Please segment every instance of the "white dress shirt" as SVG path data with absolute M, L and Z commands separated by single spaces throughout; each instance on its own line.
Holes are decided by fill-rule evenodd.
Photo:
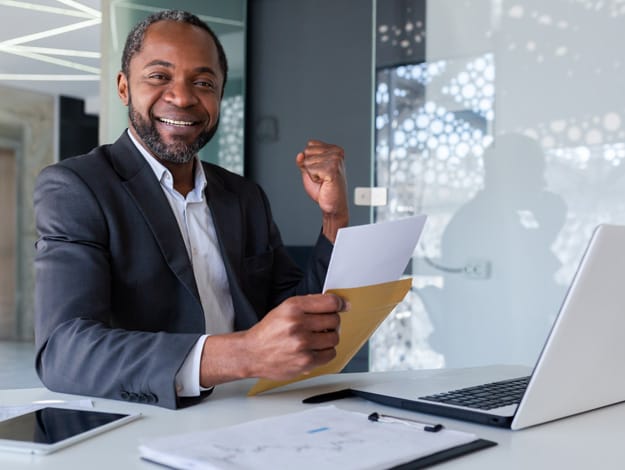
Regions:
M 173 177 L 168 169 L 149 153 L 134 137 L 128 130 L 130 138 L 152 169 L 174 213 L 191 262 L 204 314 L 207 334 L 200 337 L 188 355 L 176 376 L 176 388 L 178 396 L 198 396 L 201 389 L 199 382 L 200 362 L 204 341 L 207 335 L 232 332 L 234 328 L 234 313 L 227 275 L 221 254 L 213 220 L 205 196 L 206 178 L 199 158 L 195 156 L 195 175 L 194 188 L 184 198 L 173 186 Z

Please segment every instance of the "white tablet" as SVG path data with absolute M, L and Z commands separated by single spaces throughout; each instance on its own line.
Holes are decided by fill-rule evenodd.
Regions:
M 13 451 L 37 454 L 47 454 L 110 429 L 127 423 L 141 416 L 140 414 L 124 414 L 82 409 L 74 409 L 46 407 L 41 409 L 23 414 L 0 422 L 0 451 Z

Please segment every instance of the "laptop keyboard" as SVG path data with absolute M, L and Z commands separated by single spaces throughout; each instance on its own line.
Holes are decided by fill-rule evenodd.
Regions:
M 519 403 L 528 384 L 530 376 L 514 379 L 484 384 L 422 397 L 419 398 L 424 400 L 487 410 L 515 404 Z

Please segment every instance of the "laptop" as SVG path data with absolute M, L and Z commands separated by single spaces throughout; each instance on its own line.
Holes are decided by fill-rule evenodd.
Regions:
M 438 370 L 428 371 L 426 378 L 394 380 L 356 387 L 343 396 L 359 396 L 378 403 L 410 410 L 512 429 L 520 429 L 625 401 L 625 374 L 621 373 L 625 360 L 625 226 L 601 224 L 595 229 L 549 335 L 534 368 L 496 366 L 483 368 Z M 457 385 L 452 389 L 446 388 L 452 384 Z M 494 398 L 503 391 L 503 397 Z

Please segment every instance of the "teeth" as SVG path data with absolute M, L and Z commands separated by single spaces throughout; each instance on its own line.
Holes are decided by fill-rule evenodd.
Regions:
M 159 118 L 160 121 L 167 124 L 181 126 L 191 126 L 195 123 L 191 122 L 185 121 L 180 121 L 163 118 Z

